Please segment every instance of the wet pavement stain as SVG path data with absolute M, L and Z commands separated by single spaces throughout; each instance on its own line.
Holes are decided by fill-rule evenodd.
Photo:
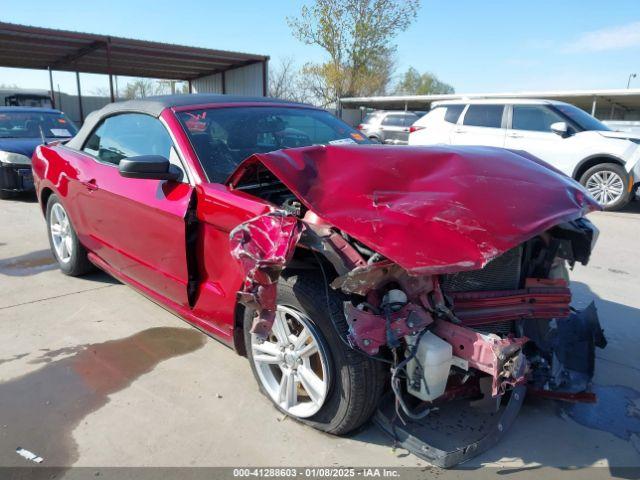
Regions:
M 0 260 L 0 273 L 9 276 L 28 276 L 37 274 L 46 271 L 58 268 L 57 263 L 50 250 L 40 250 L 23 255 Z
M 618 385 L 608 386 L 596 385 L 591 389 L 597 395 L 597 404 L 572 404 L 563 408 L 563 412 L 574 421 L 586 427 L 608 432 L 623 440 L 630 441 L 639 452 L 637 441 L 640 437 L 640 392 L 630 387 Z
M 145 330 L 126 338 L 82 346 L 75 347 L 76 354 L 49 362 L 39 370 L 0 384 L 0 466 L 32 466 L 15 452 L 17 447 L 22 447 L 44 458 L 43 466 L 70 467 L 78 458 L 78 449 L 72 434 L 77 425 L 89 414 L 101 408 L 109 402 L 109 395 L 124 389 L 141 376 L 151 371 L 162 361 L 192 352 L 202 347 L 206 342 L 206 336 L 194 329 L 161 327 Z M 65 349 L 65 354 L 72 353 L 71 349 Z

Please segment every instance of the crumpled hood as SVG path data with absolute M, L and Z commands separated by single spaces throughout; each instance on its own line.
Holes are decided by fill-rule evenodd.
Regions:
M 276 176 L 312 211 L 324 220 L 410 271 L 423 274 L 447 273 L 481 268 L 494 257 L 557 224 L 575 219 L 600 207 L 578 183 L 539 160 L 524 153 L 486 147 L 401 147 L 364 145 L 342 146 L 314 146 L 254 155 L 243 162 L 229 180 L 232 186 L 241 178 L 245 170 L 260 162 Z

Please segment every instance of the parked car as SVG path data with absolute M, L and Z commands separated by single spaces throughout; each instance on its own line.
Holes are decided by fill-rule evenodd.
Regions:
M 584 185 L 592 196 L 607 210 L 620 210 L 631 200 L 640 183 L 640 135 L 626 132 L 616 132 L 579 108 L 563 102 L 544 100 L 494 100 L 449 101 L 434 103 L 431 111 L 412 126 L 409 141 L 410 145 L 450 144 L 455 145 L 485 145 L 525 151 L 545 161 Z
M 491 398 L 508 406 L 489 436 L 468 447 L 432 460 L 446 467 L 482 452 L 505 431 L 522 403 L 526 389 L 543 396 L 574 401 L 587 396 L 594 363 L 594 345 L 605 346 L 594 306 L 582 311 L 571 309 L 566 264 L 587 263 L 598 232 L 583 215 L 600 207 L 581 186 L 535 158 L 501 149 L 415 148 L 374 145 L 361 134 L 323 110 L 273 99 L 207 95 L 182 95 L 113 103 L 91 114 L 76 136 L 64 145 L 39 145 L 32 160 L 35 182 L 53 254 L 65 275 L 82 275 L 97 266 L 153 299 L 191 324 L 247 356 L 261 391 L 286 415 L 334 435 L 346 433 L 364 424 L 381 404 L 382 393 L 389 390 L 407 424 L 394 424 L 395 414 L 387 420 L 395 432 L 428 415 L 431 406 L 463 398 Z M 416 453 L 428 456 L 444 450 L 424 447 Z
M 18 92 L 5 96 L 5 106 L 19 106 L 34 107 L 53 108 L 51 96 L 32 92 Z
M 378 143 L 402 145 L 407 144 L 409 132 L 409 127 L 420 118 L 416 113 L 410 112 L 388 111 L 377 111 L 367 115 L 357 127 L 362 133 L 370 139 Z
M 37 145 L 44 141 L 57 140 L 66 140 L 75 134 L 77 130 L 74 124 L 60 111 L 46 108 L 20 107 L 0 107 L 0 198 L 8 198 L 19 192 L 30 191 L 34 190 L 31 168 L 31 157 Z

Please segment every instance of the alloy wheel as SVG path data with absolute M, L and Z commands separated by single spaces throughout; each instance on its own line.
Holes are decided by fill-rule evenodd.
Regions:
M 251 335 L 252 358 L 262 385 L 271 398 L 282 410 L 295 417 L 304 418 L 310 417 L 319 411 L 327 398 L 329 387 L 329 375 L 327 355 L 319 338 L 319 334 L 307 316 L 298 310 L 288 306 L 279 305 L 271 334 L 267 340 L 262 341 L 255 335 Z
M 606 206 L 610 205 L 618 201 L 624 192 L 624 182 L 618 173 L 608 170 L 604 170 L 596 172 L 587 179 L 585 186 L 588 191 L 601 205 Z
M 61 204 L 56 203 L 51 207 L 50 218 L 50 231 L 55 251 L 58 258 L 62 263 L 67 263 L 70 261 L 73 254 L 73 239 L 70 222 L 67 214 Z

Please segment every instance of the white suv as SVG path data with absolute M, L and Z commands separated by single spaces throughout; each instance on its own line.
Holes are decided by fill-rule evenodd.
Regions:
M 409 145 L 428 145 L 437 144 L 493 146 L 525 151 L 543 160 L 582 183 L 596 200 L 607 210 L 617 210 L 625 206 L 634 195 L 640 181 L 640 135 L 613 131 L 593 117 L 575 106 L 562 102 L 543 100 L 465 100 L 434 103 L 430 112 L 415 122 L 410 129 Z

